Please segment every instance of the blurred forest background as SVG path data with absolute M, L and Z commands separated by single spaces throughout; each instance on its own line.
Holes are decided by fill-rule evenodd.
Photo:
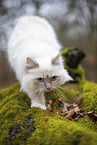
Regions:
M 49 22 L 54 28 L 57 34 L 58 38 L 60 42 L 64 48 L 73 47 L 77 47 L 86 53 L 86 57 L 83 61 L 82 64 L 83 68 L 84 66 L 86 79 L 96 82 L 97 82 L 97 0 L 0 0 L 0 89 L 9 86 L 15 82 L 16 81 L 15 76 L 8 63 L 6 51 L 7 49 L 7 43 L 13 29 L 16 23 L 18 18 L 23 15 L 38 15 L 47 19 Z

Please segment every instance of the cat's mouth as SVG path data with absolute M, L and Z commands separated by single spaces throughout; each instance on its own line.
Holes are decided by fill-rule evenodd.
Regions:
M 46 87 L 45 92 L 49 92 L 53 90 L 53 88 L 47 88 Z

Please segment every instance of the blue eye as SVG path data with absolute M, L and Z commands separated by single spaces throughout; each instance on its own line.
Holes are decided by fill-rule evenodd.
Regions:
M 52 79 L 52 81 L 55 81 L 57 78 L 57 76 L 53 76 Z
M 43 78 L 37 78 L 37 81 L 40 83 L 44 81 Z

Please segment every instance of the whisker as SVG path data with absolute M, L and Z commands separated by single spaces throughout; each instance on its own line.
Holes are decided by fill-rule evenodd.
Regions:
M 57 96 L 55 92 L 55 90 L 53 90 L 53 92 L 55 96 L 56 98 Z
M 59 94 L 56 90 L 54 90 L 58 97 L 61 98 Z
M 57 88 L 55 89 L 61 93 L 59 94 L 66 96 L 62 91 Z M 68 100 L 66 101 L 70 101 L 68 98 L 64 97 L 65 98 L 61 97 L 62 98 Z
M 41 92 L 42 91 L 40 91 L 34 100 L 35 102 L 37 100 Z
M 71 98 L 72 96 L 72 100 L 74 98 L 69 91 L 69 90 L 59 86 L 56 86 L 56 88 L 63 89 L 65 91 L 67 91 L 70 96 Z M 65 92 L 64 94 L 66 95 Z
M 22 91 L 23 87 L 22 85 L 19 91 L 20 93 Z
M 69 92 L 69 90 L 60 86 L 57 86 L 60 88 Z
M 42 88 L 40 88 L 36 90 L 31 93 L 34 93 L 38 91 L 42 90 Z

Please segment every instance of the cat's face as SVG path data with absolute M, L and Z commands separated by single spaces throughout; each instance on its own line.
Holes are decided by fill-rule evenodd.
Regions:
M 63 63 L 58 62 L 60 61 L 59 57 L 60 59 L 60 55 L 58 55 L 52 59 L 51 62 L 50 66 L 46 66 L 48 67 L 44 69 L 46 70 L 42 70 L 40 65 L 34 60 L 30 59 L 32 58 L 27 58 L 27 62 L 28 76 L 29 79 L 28 84 L 30 88 L 33 87 L 35 91 L 36 90 L 39 90 L 45 92 L 46 92 L 50 91 L 54 89 L 58 86 L 64 83 L 69 80 L 71 80 L 71 78 L 68 74 L 66 70 L 64 68 L 62 64 Z
M 38 87 L 36 88 L 39 88 L 43 90 L 45 92 L 51 91 L 52 90 L 61 84 L 61 76 L 59 76 L 56 72 L 55 76 L 54 74 L 49 72 L 50 71 L 46 71 L 44 74 L 40 74 L 39 77 L 35 78 L 34 81 L 34 85 Z

